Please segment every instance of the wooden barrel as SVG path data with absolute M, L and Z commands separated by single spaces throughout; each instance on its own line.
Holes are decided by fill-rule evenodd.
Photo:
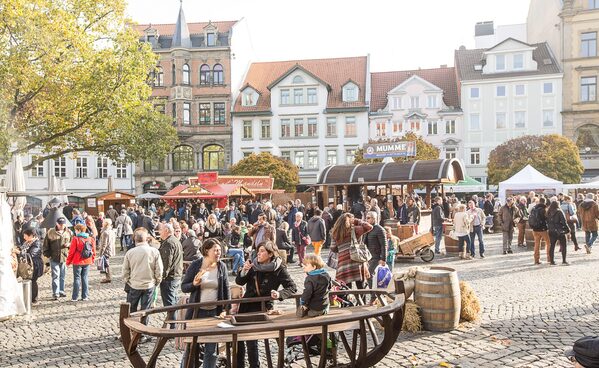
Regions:
M 398 236 L 400 240 L 404 240 L 409 238 L 413 236 L 414 235 L 413 231 L 414 231 L 413 225 L 409 225 L 406 224 L 402 225 L 398 225 Z
M 452 223 L 445 223 L 443 224 L 444 242 L 446 254 L 457 254 L 459 253 L 458 240 L 450 237 L 449 236 L 450 233 L 453 229 L 454 228 Z
M 398 220 L 394 219 L 389 219 L 384 221 L 384 227 L 390 227 L 392 234 L 399 237 L 398 232 Z
M 416 275 L 415 290 L 415 301 L 421 309 L 424 329 L 431 331 L 449 331 L 454 330 L 458 326 L 460 318 L 461 302 L 461 297 L 457 273 L 454 269 L 445 267 L 432 267 L 427 270 L 419 270 Z
M 534 249 L 534 233 L 532 229 L 530 228 L 528 228 L 528 224 L 525 233 L 525 239 L 527 247 L 533 247 Z M 542 238 L 540 244 L 540 249 L 544 249 L 546 245 L 544 240 Z

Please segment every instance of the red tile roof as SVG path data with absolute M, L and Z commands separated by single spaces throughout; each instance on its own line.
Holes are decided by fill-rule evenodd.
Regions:
M 328 84 L 332 88 L 328 95 L 327 108 L 342 108 L 365 107 L 367 56 L 357 57 L 322 59 L 281 61 L 252 63 L 244 81 L 243 86 L 251 85 L 260 95 L 256 106 L 241 106 L 241 93 L 235 102 L 234 112 L 270 111 L 271 92 L 267 87 L 295 67 L 299 66 Z M 355 82 L 360 88 L 358 102 L 342 102 L 342 87 L 349 80 Z
M 141 34 L 150 27 L 157 30 L 159 35 L 164 36 L 171 36 L 174 34 L 176 23 L 170 24 L 140 24 L 134 25 L 134 29 L 135 29 Z M 206 22 L 197 22 L 195 23 L 187 23 L 189 30 L 190 35 L 199 34 L 204 34 L 204 28 L 210 23 Z M 224 33 L 229 31 L 238 21 L 218 21 L 214 22 L 210 22 L 217 27 L 219 34 L 220 32 Z
M 424 69 L 405 71 L 381 72 L 371 73 L 371 79 L 372 87 L 370 111 L 375 112 L 380 109 L 384 109 L 387 104 L 387 93 L 402 83 L 412 76 L 416 75 L 444 90 L 443 99 L 445 105 L 460 108 L 460 102 L 456 80 L 455 67 L 441 67 L 443 68 Z

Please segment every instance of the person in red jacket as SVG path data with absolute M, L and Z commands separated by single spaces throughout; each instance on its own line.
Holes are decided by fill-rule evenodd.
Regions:
M 96 245 L 95 238 L 87 233 L 87 227 L 83 224 L 77 224 L 75 227 L 75 236 L 73 237 L 66 262 L 66 266 L 73 265 L 73 272 L 74 278 L 72 296 L 72 301 L 76 302 L 79 295 L 79 290 L 81 287 L 82 293 L 82 301 L 88 301 L 88 276 L 90 265 L 94 263 L 96 252 Z

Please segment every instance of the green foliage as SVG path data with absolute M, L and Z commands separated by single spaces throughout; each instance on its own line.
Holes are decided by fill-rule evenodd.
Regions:
M 392 139 L 370 140 L 369 143 L 382 143 L 387 142 L 410 141 L 416 141 L 416 157 L 397 157 L 393 158 L 395 162 L 399 162 L 419 160 L 434 160 L 439 159 L 439 149 L 430 143 L 427 142 L 419 136 L 412 132 L 407 132 L 404 136 Z M 382 159 L 365 159 L 363 156 L 363 149 L 361 148 L 356 151 L 354 163 L 371 163 L 382 162 Z
M 264 176 L 271 175 L 274 179 L 274 189 L 283 189 L 288 192 L 295 192 L 296 187 L 299 183 L 299 170 L 297 166 L 286 160 L 266 152 L 256 154 L 252 154 L 231 167 L 231 174 L 245 176 Z
M 176 130 L 170 125 L 170 119 L 156 111 L 149 99 L 151 92 L 149 78 L 158 58 L 148 45 L 139 42 L 137 33 L 132 29 L 124 15 L 125 5 L 124 0 L 4 0 L 0 6 L 0 126 L 0 157 L 6 160 L 14 153 L 25 153 L 34 148 L 42 151 L 39 161 L 82 151 L 95 151 L 104 156 L 121 161 L 130 161 L 167 154 L 177 141 Z M 10 140 L 10 145 L 2 144 Z
M 529 164 L 546 176 L 568 183 L 579 183 L 584 169 L 580 157 L 578 147 L 569 139 L 561 135 L 554 134 L 539 136 L 524 136 L 510 140 L 496 147 L 489 155 L 488 170 L 488 184 L 496 184 L 509 178 Z

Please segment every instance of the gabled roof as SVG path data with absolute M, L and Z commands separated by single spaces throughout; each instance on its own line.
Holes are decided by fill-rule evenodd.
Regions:
M 426 69 L 371 73 L 372 83 L 371 102 L 370 111 L 375 112 L 380 109 L 384 109 L 387 104 L 387 94 L 392 90 L 410 78 L 415 75 L 442 89 L 444 93 L 443 98 L 444 104 L 448 106 L 460 107 L 460 99 L 459 99 L 455 73 L 455 68 L 451 67 L 441 67 L 443 68 Z
M 496 48 L 497 48 L 503 44 L 508 42 L 513 41 L 517 43 L 521 44 L 530 48 L 534 48 L 535 46 L 532 45 L 519 40 L 511 37 L 509 37 L 507 38 L 495 45 L 485 50 L 488 51 L 492 51 Z
M 134 25 L 134 29 L 141 35 L 149 28 L 157 30 L 159 36 L 174 36 L 176 28 L 176 24 L 138 24 Z M 196 22 L 194 23 L 187 23 L 190 35 L 200 35 L 204 34 L 204 29 L 210 22 Z M 219 21 L 210 23 L 217 27 L 219 33 L 225 33 L 230 31 L 233 26 L 238 22 L 236 21 Z
M 237 99 L 233 108 L 233 112 L 262 112 L 271 110 L 271 95 L 270 86 L 297 66 L 301 67 L 305 71 L 330 87 L 330 92 L 328 93 L 327 108 L 358 108 L 367 106 L 365 101 L 367 56 L 359 57 L 281 61 L 252 63 L 245 78 L 243 85 L 249 84 L 261 94 L 255 106 L 241 106 L 241 94 Z M 342 102 L 342 87 L 349 78 L 359 86 L 359 97 L 357 102 Z
M 260 95 L 262 93 L 253 86 L 249 83 L 246 83 L 241 87 L 239 91 L 242 92 L 247 88 L 251 88 L 255 91 Z
M 500 186 L 507 185 L 523 185 L 528 186 L 532 189 L 537 185 L 562 185 L 562 182 L 546 176 L 530 165 L 526 165 L 523 169 L 518 172 L 508 179 L 499 183 Z
M 525 71 L 486 74 L 482 74 L 482 70 L 475 70 L 474 66 L 483 63 L 483 54 L 487 49 L 455 50 L 455 60 L 458 78 L 460 81 L 479 80 L 493 79 L 550 74 L 558 74 L 562 72 L 556 60 L 547 43 L 542 43 L 534 44 L 529 46 L 534 47 L 533 58 L 537 65 L 537 70 Z
M 311 77 L 315 79 L 320 83 L 327 87 L 327 91 L 328 89 L 330 92 L 331 87 L 328 83 L 324 81 L 316 75 L 315 75 L 308 70 L 307 70 L 299 64 L 296 64 L 296 65 L 292 67 L 286 72 L 266 87 L 269 91 L 270 90 L 279 83 L 291 74 L 297 70 L 301 70 L 303 72 L 307 74 Z

